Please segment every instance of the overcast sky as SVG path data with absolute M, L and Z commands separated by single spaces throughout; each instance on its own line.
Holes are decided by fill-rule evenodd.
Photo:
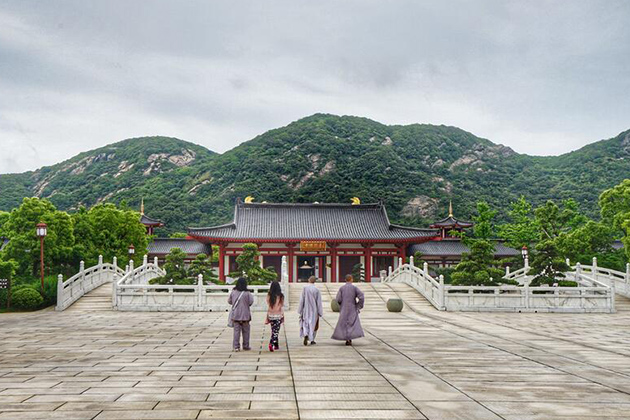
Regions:
M 102 0 L 54 1 L 0 0 L 0 173 L 19 172 L 62 161 L 78 153 L 130 137 L 158 134 L 183 138 L 221 153 L 263 132 L 317 112 L 365 116 L 387 124 L 428 123 L 454 125 L 526 154 L 560 154 L 630 129 L 630 1 L 403 1 L 339 0 L 297 1 L 160 1 Z

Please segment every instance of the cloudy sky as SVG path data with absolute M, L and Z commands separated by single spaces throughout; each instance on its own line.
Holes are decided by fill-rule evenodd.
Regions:
M 59 162 L 78 153 L 130 137 L 159 134 L 177 137 L 223 152 L 263 132 L 317 112 L 365 116 L 389 124 L 428 123 L 454 125 L 526 154 L 561 154 L 602 138 L 611 138 L 630 126 L 630 1 L 406 1 L 402 0 L 172 1 L 97 0 L 60 1 L 0 0 L 0 173 L 24 171 Z

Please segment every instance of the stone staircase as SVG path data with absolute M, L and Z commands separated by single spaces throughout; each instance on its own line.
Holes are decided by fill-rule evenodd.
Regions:
M 402 298 L 405 303 L 405 310 L 424 311 L 435 310 L 431 304 L 418 292 L 409 285 L 402 283 L 354 283 L 358 288 L 362 290 L 365 296 L 365 303 L 363 313 L 387 312 L 386 303 L 389 298 Z M 316 285 L 322 293 L 322 297 L 324 312 L 328 313 L 332 312 L 330 302 L 336 295 L 343 283 L 316 283 Z M 297 309 L 302 291 L 306 284 L 304 283 L 291 283 L 289 287 L 289 296 L 292 311 Z
M 112 311 L 112 283 L 105 283 L 86 294 L 69 307 L 66 311 Z

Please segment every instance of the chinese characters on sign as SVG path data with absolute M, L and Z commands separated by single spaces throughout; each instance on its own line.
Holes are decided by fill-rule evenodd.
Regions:
M 312 252 L 321 251 L 326 251 L 326 242 L 324 241 L 301 241 L 300 244 L 300 251 Z

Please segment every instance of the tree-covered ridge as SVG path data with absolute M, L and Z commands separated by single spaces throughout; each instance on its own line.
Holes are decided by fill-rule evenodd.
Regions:
M 364 202 L 385 201 L 392 222 L 422 226 L 444 215 L 450 199 L 459 218 L 470 218 L 475 213 L 475 203 L 482 200 L 498 210 L 497 221 L 505 220 L 509 204 L 523 195 L 536 207 L 549 199 L 560 200 L 574 198 L 583 212 L 592 217 L 598 215 L 597 200 L 600 192 L 620 182 L 630 173 L 630 131 L 558 157 L 537 157 L 519 154 L 507 147 L 498 145 L 455 127 L 416 124 L 404 126 L 388 126 L 365 118 L 316 114 L 277 129 L 271 130 L 221 155 L 215 155 L 202 147 L 171 138 L 153 137 L 128 140 L 81 154 L 71 160 L 27 174 L 0 175 L 0 210 L 8 210 L 16 206 L 24 196 L 48 197 L 59 209 L 70 210 L 81 204 L 90 206 L 98 202 L 123 200 L 136 209 L 144 196 L 148 215 L 166 221 L 167 229 L 157 233 L 181 231 L 187 226 L 211 225 L 228 221 L 232 218 L 234 199 L 251 195 L 258 201 L 281 202 L 348 202 L 351 197 L 358 196 Z

